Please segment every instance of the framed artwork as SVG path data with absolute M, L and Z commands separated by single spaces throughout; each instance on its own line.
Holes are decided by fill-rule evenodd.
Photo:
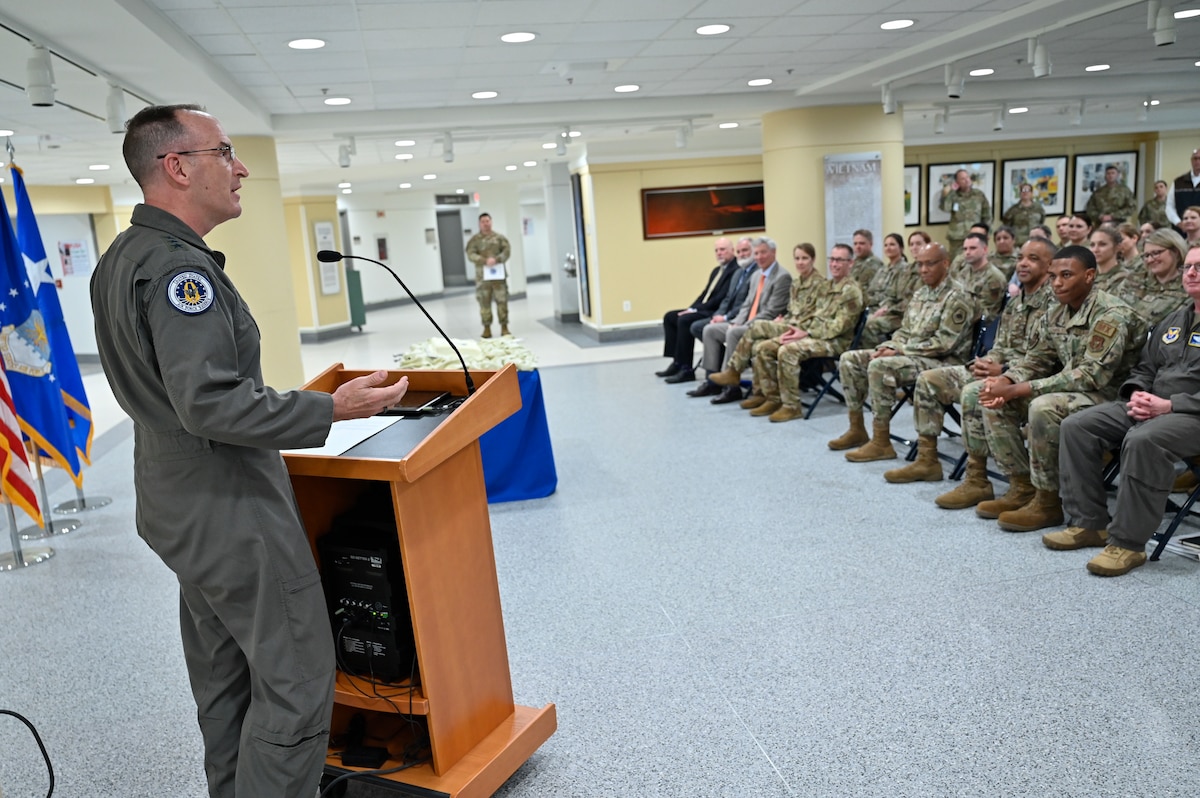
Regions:
M 927 224 L 932 225 L 949 223 L 951 213 L 941 210 L 940 203 L 944 189 L 953 185 L 955 174 L 960 170 L 966 170 L 970 175 L 973 187 L 980 190 L 988 200 L 994 211 L 995 207 L 995 161 L 932 164 L 928 165 L 928 185 Z
M 921 184 L 921 167 L 918 165 L 904 166 L 904 222 L 906 226 L 918 226 L 920 222 Z
M 1020 200 L 1020 184 L 1029 183 L 1033 189 L 1034 200 L 1041 203 L 1047 216 L 1060 215 L 1066 211 L 1067 177 L 1067 155 L 1037 158 L 1004 160 L 1002 164 L 1002 187 L 1000 199 L 995 210 L 997 218 L 1006 210 Z
M 643 225 L 645 239 L 742 233 L 765 230 L 765 212 L 763 182 L 646 189 L 642 190 Z
M 1115 166 L 1118 170 L 1118 180 L 1137 194 L 1137 151 L 1082 155 L 1076 155 L 1074 159 L 1073 212 L 1083 212 L 1093 192 L 1105 184 L 1105 172 L 1108 166 Z

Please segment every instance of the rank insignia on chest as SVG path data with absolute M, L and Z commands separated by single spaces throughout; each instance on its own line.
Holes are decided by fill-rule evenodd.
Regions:
M 167 296 L 170 303 L 178 310 L 191 316 L 206 311 L 213 303 L 213 289 L 208 279 L 200 273 L 189 271 L 179 273 L 172 278 L 168 286 Z
M 1171 344 L 1175 342 L 1180 338 L 1181 328 L 1177 326 L 1171 326 L 1162 336 L 1162 341 L 1166 344 Z
M 1188 343 L 1189 346 L 1196 347 L 1200 348 L 1200 333 L 1192 332 Z

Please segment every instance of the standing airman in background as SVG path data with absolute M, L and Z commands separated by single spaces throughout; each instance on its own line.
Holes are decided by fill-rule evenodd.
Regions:
M 1019 201 L 1004 211 L 1001 217 L 1002 222 L 1013 229 L 1018 245 L 1023 244 L 1027 239 L 1032 228 L 1044 223 L 1046 215 L 1043 205 L 1034 196 L 1032 184 L 1022 183 L 1019 188 L 1020 194 Z
M 947 236 L 949 252 L 951 258 L 958 253 L 972 225 L 980 222 L 990 225 L 992 212 L 988 198 L 979 189 L 973 188 L 970 173 L 965 169 L 960 169 L 955 173 L 954 182 L 944 187 L 940 203 L 941 210 L 950 214 Z
M 1151 223 L 1160 228 L 1171 225 L 1167 216 L 1166 209 L 1166 202 L 1170 186 L 1164 180 L 1157 180 L 1154 185 L 1155 196 L 1144 204 L 1138 213 L 1137 220 L 1139 224 Z
M 502 336 L 511 334 L 508 327 L 507 263 L 511 253 L 511 247 L 506 237 L 492 230 L 492 217 L 486 212 L 479 215 L 479 231 L 469 241 L 466 247 L 466 254 L 476 268 L 476 297 L 479 305 L 484 338 L 492 338 L 491 327 L 493 317 L 491 305 L 494 299 Z
M 1094 191 L 1089 199 L 1084 210 L 1094 225 L 1123 222 L 1134 217 L 1137 211 L 1136 200 L 1131 189 L 1119 181 L 1120 173 L 1117 166 L 1110 164 L 1105 168 L 1105 184 Z

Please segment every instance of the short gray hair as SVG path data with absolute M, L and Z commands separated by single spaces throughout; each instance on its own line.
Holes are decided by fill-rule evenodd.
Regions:
M 772 239 L 766 236 L 763 236 L 752 239 L 752 244 L 755 248 L 760 245 L 764 245 L 773 252 L 777 250 L 776 242 Z

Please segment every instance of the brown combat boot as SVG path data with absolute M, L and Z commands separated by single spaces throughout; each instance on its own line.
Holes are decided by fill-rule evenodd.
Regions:
M 708 379 L 716 384 L 720 386 L 727 387 L 738 385 L 741 379 L 741 374 L 731 368 L 727 368 L 714 374 L 709 375 Z
M 952 490 L 936 498 L 934 503 L 945 509 L 965 509 L 994 498 L 993 487 L 987 477 L 986 463 L 987 458 L 969 454 L 964 479 Z
M 757 393 L 752 393 L 751 395 L 744 399 L 739 403 L 739 407 L 745 409 L 752 410 L 764 404 L 767 400 L 763 394 Z
M 867 442 L 869 437 L 865 429 L 863 410 L 849 410 L 849 419 L 850 427 L 848 431 L 841 436 L 828 442 L 828 447 L 832 450 L 843 450 L 855 448 Z
M 500 335 L 502 336 L 511 336 L 511 332 L 506 324 L 501 324 Z
M 884 472 L 884 479 L 890 483 L 908 483 L 921 481 L 930 482 L 943 480 L 943 470 L 937 452 L 937 440 L 935 436 L 925 435 L 920 435 L 918 441 L 918 455 L 915 461 L 905 466 Z
M 870 441 L 864 445 L 845 454 L 846 460 L 853 462 L 871 462 L 898 458 L 890 439 L 890 421 L 875 418 L 873 428 L 873 435 Z
M 1063 524 L 1064 518 L 1060 497 L 1057 492 L 1038 489 L 1033 499 L 1019 509 L 1007 511 L 1000 514 L 997 520 L 1001 529 L 1014 532 L 1026 532 Z
M 750 411 L 750 415 L 756 417 L 769 416 L 779 409 L 782 405 L 779 401 L 769 400 L 765 400 L 764 402 Z
M 1004 495 L 997 499 L 981 501 L 976 506 L 976 515 L 982 518 L 995 519 L 1003 512 L 1019 509 L 1032 499 L 1035 493 L 1028 474 L 1012 474 L 1009 478 L 1009 489 Z
M 487 339 L 491 338 L 492 334 L 490 325 L 484 327 L 481 336 L 482 338 Z
M 769 421 L 776 423 L 788 421 L 804 417 L 802 407 L 785 405 L 782 405 L 773 413 L 769 416 Z
M 1186 493 L 1190 494 L 1200 483 L 1193 472 L 1189 469 L 1178 476 L 1175 480 L 1172 487 L 1171 492 L 1176 493 Z

